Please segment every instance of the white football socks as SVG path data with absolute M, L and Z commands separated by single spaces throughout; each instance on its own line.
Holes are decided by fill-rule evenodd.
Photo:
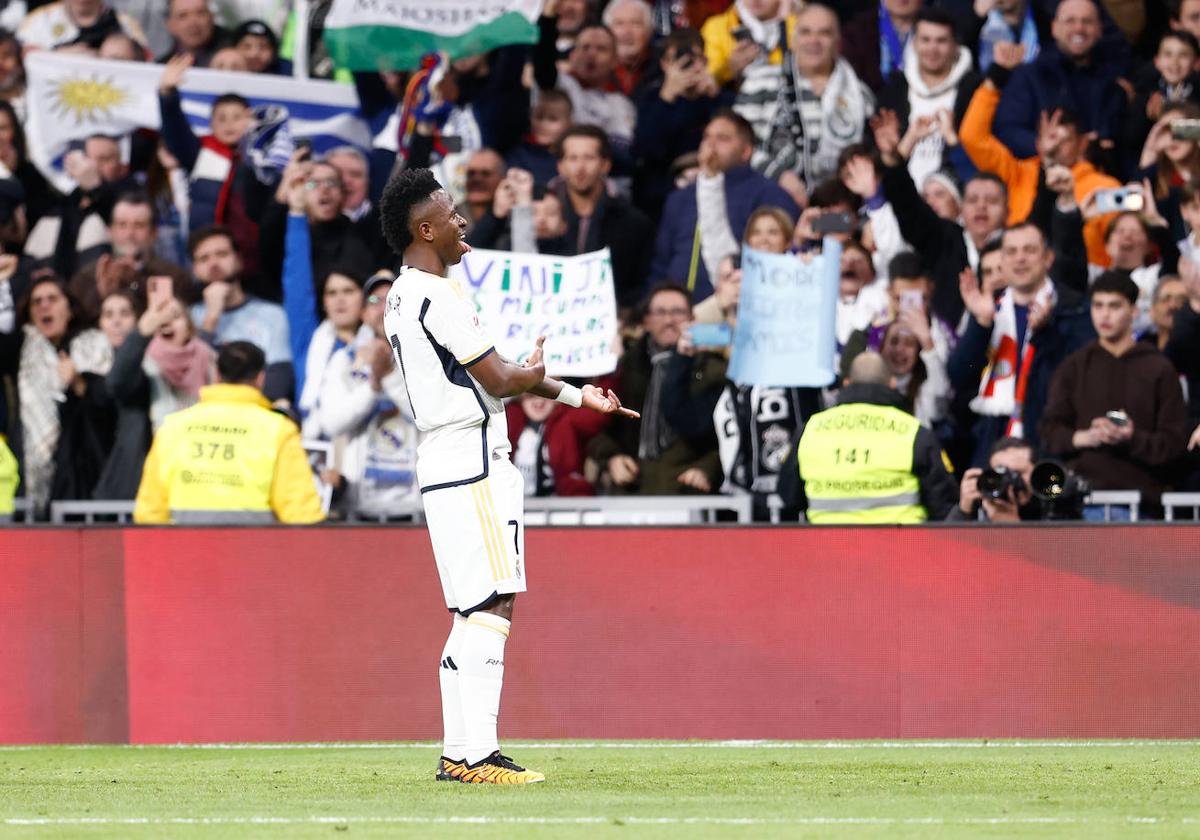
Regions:
M 465 758 L 470 765 L 498 750 L 497 724 L 504 669 L 504 650 L 510 627 L 508 620 L 489 613 L 475 611 L 467 620 L 456 662 L 458 666 L 459 694 L 466 735 Z
M 463 616 L 455 614 L 442 654 L 439 671 L 444 729 L 444 743 L 443 754 L 446 758 L 456 761 L 462 761 L 465 754 L 466 736 L 460 699 L 458 660 L 468 621 Z

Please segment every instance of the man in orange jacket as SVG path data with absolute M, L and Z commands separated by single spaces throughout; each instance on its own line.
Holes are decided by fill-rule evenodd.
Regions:
M 997 44 L 993 63 L 984 82 L 975 92 L 960 125 L 959 136 L 963 149 L 980 170 L 997 174 L 1007 185 L 1009 196 L 1009 225 L 1025 221 L 1035 201 L 1042 166 L 1063 165 L 1072 171 L 1076 203 L 1083 207 L 1087 198 L 1097 190 L 1121 187 L 1118 180 L 1098 170 L 1083 157 L 1091 136 L 1080 133 L 1075 116 L 1063 110 L 1041 116 L 1037 142 L 1038 156 L 1020 160 L 992 133 L 992 123 L 1001 98 L 1001 88 L 1023 55 L 1023 47 L 1013 44 Z M 1083 228 L 1089 262 L 1106 267 L 1111 259 L 1105 249 L 1104 232 L 1114 213 L 1090 218 Z

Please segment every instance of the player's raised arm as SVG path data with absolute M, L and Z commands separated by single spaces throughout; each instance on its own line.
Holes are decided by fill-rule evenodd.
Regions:
M 490 352 L 469 367 L 470 373 L 490 395 L 499 398 L 512 397 L 535 389 L 545 379 L 545 368 L 542 362 L 541 345 L 545 338 L 538 341 L 538 347 L 524 365 L 519 365 L 504 358 L 497 352 Z

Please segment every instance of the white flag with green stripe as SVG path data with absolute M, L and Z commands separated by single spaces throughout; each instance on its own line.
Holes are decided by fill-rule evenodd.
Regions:
M 446 51 L 452 59 L 479 54 L 500 46 L 517 43 L 533 44 L 537 39 L 537 20 L 544 0 L 334 0 L 324 25 L 324 39 L 330 54 L 339 67 L 352 70 L 400 70 L 416 68 L 422 55 L 431 51 Z

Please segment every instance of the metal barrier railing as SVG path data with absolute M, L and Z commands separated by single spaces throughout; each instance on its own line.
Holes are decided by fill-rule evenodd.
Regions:
M 88 500 L 86 501 L 56 501 L 51 503 L 50 518 L 53 524 L 112 522 L 124 524 L 133 523 L 134 500 Z
M 683 525 L 722 522 L 749 523 L 752 519 L 752 500 L 750 496 L 672 496 L 526 497 L 525 502 L 525 518 L 527 526 L 590 525 Z M 52 501 L 50 509 L 50 521 L 55 524 L 132 523 L 134 502 L 130 500 Z M 1135 490 L 1104 490 L 1091 492 L 1085 499 L 1085 504 L 1104 506 L 1105 521 L 1111 521 L 1114 508 L 1128 508 L 1130 521 L 1139 521 L 1141 493 Z M 1162 497 L 1166 521 L 1175 521 L 1175 510 L 1188 508 L 1196 519 L 1200 521 L 1200 493 L 1164 493 Z M 405 520 L 417 523 L 424 521 L 420 508 L 397 511 L 397 516 L 384 519 L 356 516 L 351 520 L 360 522 Z M 15 500 L 13 523 L 27 523 L 33 520 L 32 502 L 22 497 Z
M 25 523 L 32 522 L 33 518 L 33 505 L 32 500 L 24 497 L 18 497 L 14 499 L 14 510 L 10 521 Z
M 733 518 L 722 520 L 749 524 L 752 517 L 752 500 L 750 496 L 738 496 L 534 497 L 525 498 L 525 521 L 527 526 L 582 525 L 679 525 L 713 523 L 718 521 L 717 515 L 721 512 L 731 513 Z
M 751 521 L 751 498 L 746 496 L 649 496 L 643 497 L 531 497 L 525 498 L 526 524 L 531 526 L 564 525 L 677 525 L 712 523 L 719 521 L 746 523 Z M 54 524 L 132 523 L 134 502 L 127 500 L 52 501 L 49 520 Z M 424 521 L 418 508 L 398 511 L 396 517 L 378 518 L 356 516 L 353 520 L 363 522 L 408 520 L 417 523 Z M 20 499 L 16 521 L 32 521 L 31 507 L 26 500 Z

